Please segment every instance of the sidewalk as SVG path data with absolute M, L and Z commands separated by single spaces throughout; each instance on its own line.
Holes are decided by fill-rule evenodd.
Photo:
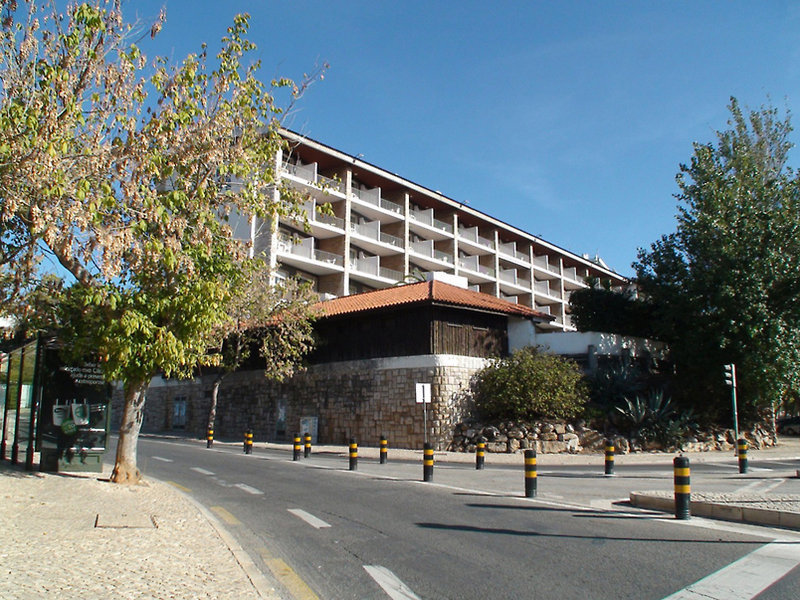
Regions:
M 27 600 L 31 598 L 59 598 L 89 600 L 156 598 L 189 600 L 233 597 L 244 600 L 279 597 L 239 546 L 213 516 L 167 484 L 151 480 L 139 486 L 114 485 L 107 481 L 109 474 L 55 474 L 24 471 L 24 465 L 14 466 L 3 460 L 0 465 L 0 597 L 6 600 Z
M 129 598 L 208 599 L 234 597 L 242 599 L 279 598 L 273 586 L 212 514 L 168 484 L 149 479 L 140 486 L 117 486 L 107 482 L 108 474 L 55 474 L 24 471 L 23 466 L 13 467 L 5 460 L 0 465 L 0 597 L 11 600 L 48 597 L 92 599 Z M 716 513 L 710 508 L 707 517 L 800 528 L 793 519 L 800 518 L 800 495 L 788 497 L 776 494 L 739 494 L 713 499 L 693 492 L 692 513 L 699 516 L 703 505 L 717 506 Z M 603 466 L 602 453 L 571 455 L 538 455 L 538 465 L 548 467 L 567 465 Z M 761 461 L 800 458 L 800 439 L 790 438 L 778 448 L 750 451 L 751 464 Z M 664 492 L 636 492 L 635 506 L 672 512 L 672 498 Z M 673 454 L 648 453 L 617 456 L 616 465 L 646 464 L 671 465 Z M 474 463 L 475 454 L 435 452 L 436 461 L 455 463 Z M 735 462 L 730 453 L 687 454 L 692 462 Z M 521 464 L 522 454 L 486 454 L 486 464 Z M 389 449 L 389 460 L 421 461 L 422 451 Z M 347 446 L 314 446 L 314 453 L 337 455 L 346 460 Z M 291 457 L 291 444 L 266 444 L 257 441 L 256 447 L 284 450 Z M 378 447 L 360 447 L 359 457 L 378 459 Z M 215 445 L 237 445 L 241 443 L 215 441 Z M 205 440 L 186 440 L 204 445 Z M 770 514 L 763 513 L 765 502 Z

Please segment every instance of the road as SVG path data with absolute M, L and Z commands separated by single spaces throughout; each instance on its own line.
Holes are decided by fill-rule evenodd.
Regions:
M 257 566 L 280 581 L 284 598 L 363 599 L 400 599 L 569 598 L 661 599 L 743 558 L 761 571 L 759 557 L 775 549 L 788 556 L 788 573 L 776 582 L 764 579 L 760 600 L 800 598 L 800 535 L 762 528 L 697 520 L 684 521 L 615 504 L 633 489 L 670 489 L 672 474 L 648 465 L 617 466 L 617 477 L 609 478 L 584 466 L 541 468 L 536 499 L 524 499 L 522 468 L 492 466 L 480 472 L 469 465 L 436 465 L 433 482 L 422 483 L 422 465 L 395 460 L 381 466 L 374 460 L 359 460 L 358 471 L 351 471 L 342 456 L 317 454 L 294 463 L 288 453 L 258 448 L 249 456 L 238 446 L 215 445 L 211 450 L 193 441 L 140 438 L 139 465 L 146 474 L 175 484 L 221 518 Z M 692 478 L 717 492 L 775 483 L 777 474 L 792 467 L 779 461 L 776 465 L 758 464 L 748 476 L 740 476 L 728 465 L 696 465 Z M 745 571 L 740 578 L 724 573 L 725 586 L 753 585 L 754 578 Z M 788 479 L 777 485 L 794 486 Z

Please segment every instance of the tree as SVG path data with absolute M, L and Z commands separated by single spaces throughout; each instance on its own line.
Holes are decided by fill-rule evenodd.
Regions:
M 494 361 L 475 374 L 473 386 L 477 410 L 486 419 L 520 419 L 529 420 L 545 417 L 568 418 L 578 416 L 587 400 L 587 391 L 580 368 L 575 362 L 557 355 L 548 354 L 536 347 L 527 347 L 505 358 Z
M 579 331 L 594 331 L 646 338 L 654 338 L 657 333 L 653 320 L 654 309 L 651 303 L 638 297 L 629 289 L 620 291 L 601 286 L 595 281 L 588 287 L 574 291 L 570 296 L 570 311 L 573 323 Z
M 789 114 L 782 118 L 773 106 L 745 113 L 732 97 L 727 130 L 717 132 L 716 143 L 695 144 L 691 163 L 681 166 L 677 177 L 679 206 L 677 230 L 654 243 L 648 251 L 641 250 L 635 267 L 641 292 L 656 306 L 654 321 L 662 339 L 670 344 L 680 383 L 677 389 L 689 390 L 684 399 L 715 418 L 729 420 L 730 411 L 729 392 L 722 381 L 722 364 L 736 362 L 745 417 L 753 417 L 758 408 L 772 408 L 800 386 L 800 251 L 800 200 L 797 174 L 787 165 L 791 127 Z
M 290 278 L 279 285 L 271 283 L 271 273 L 264 267 L 259 266 L 242 281 L 243 289 L 233 297 L 228 307 L 230 324 L 220 330 L 218 344 L 219 360 L 217 373 L 213 382 L 207 428 L 213 431 L 217 411 L 220 385 L 227 376 L 247 363 L 256 347 L 261 358 L 265 359 L 264 370 L 266 378 L 280 381 L 293 374 L 303 358 L 313 347 L 314 342 L 312 322 L 316 315 L 312 304 L 317 298 L 308 286 Z
M 319 74 L 313 74 L 298 85 L 285 78 L 266 85 L 258 79 L 259 62 L 243 65 L 256 46 L 247 39 L 248 16 L 236 16 L 211 66 L 205 46 L 176 66 L 158 58 L 150 67 L 134 40 L 148 29 L 124 23 L 120 0 L 97 0 L 69 5 L 64 14 L 40 8 L 34 0 L 4 2 L 0 35 L 0 199 L 1 258 L 7 293 L 18 296 L 35 287 L 50 260 L 68 279 L 60 306 L 64 328 L 60 331 L 74 354 L 93 355 L 100 360 L 108 380 L 123 383 L 125 402 L 112 481 L 135 482 L 141 477 L 135 459 L 146 386 L 154 375 L 190 376 L 198 366 L 217 363 L 220 356 L 207 351 L 231 322 L 227 309 L 243 277 L 252 269 L 251 247 L 233 238 L 228 222 L 231 216 L 245 215 L 262 220 L 300 213 L 301 199 L 276 178 L 275 156 L 285 145 L 278 131 L 283 110 L 274 95 L 285 92 L 289 106 Z M 164 14 L 148 30 L 156 36 Z

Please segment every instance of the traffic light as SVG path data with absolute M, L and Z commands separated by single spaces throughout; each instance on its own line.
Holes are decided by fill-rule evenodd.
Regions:
M 736 387 L 736 373 L 735 364 L 731 363 L 724 365 L 724 376 L 726 385 L 732 387 Z

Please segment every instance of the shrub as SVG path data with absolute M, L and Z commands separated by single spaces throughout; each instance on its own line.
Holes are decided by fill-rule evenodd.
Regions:
M 580 369 L 574 361 L 546 353 L 535 347 L 528 347 L 506 358 L 495 361 L 476 373 L 473 384 L 477 411 L 486 419 L 506 419 L 529 420 L 546 417 L 572 418 L 580 414 L 588 398 L 587 389 Z

